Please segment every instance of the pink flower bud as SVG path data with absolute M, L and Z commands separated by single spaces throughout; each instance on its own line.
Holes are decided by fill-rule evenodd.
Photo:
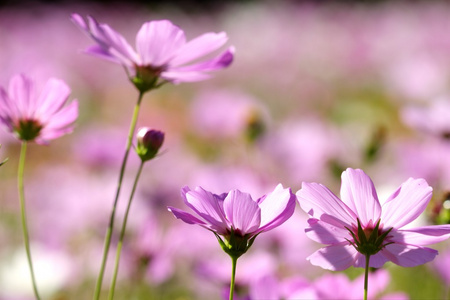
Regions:
M 144 128 L 140 128 L 137 134 L 137 146 L 136 151 L 139 156 L 143 162 L 154 158 L 161 147 L 164 141 L 164 134 L 162 131 L 151 129 L 147 127 L 142 127 Z

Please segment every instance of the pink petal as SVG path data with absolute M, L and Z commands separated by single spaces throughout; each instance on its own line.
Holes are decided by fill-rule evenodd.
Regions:
M 347 239 L 352 240 L 352 237 L 347 229 L 334 226 L 327 223 L 311 217 L 308 221 L 309 227 L 305 228 L 306 235 L 311 239 L 317 242 L 324 244 L 335 244 L 343 242 Z
M 10 127 L 11 124 L 9 124 L 13 119 L 17 119 L 19 117 L 17 114 L 17 110 L 14 106 L 13 102 L 10 99 L 6 91 L 1 87 L 0 88 L 0 116 L 2 120 L 4 120 L 7 126 Z
M 131 66 L 135 63 L 139 63 L 139 59 L 137 54 L 123 36 L 114 30 L 106 24 L 102 24 L 99 28 L 102 32 L 104 38 L 108 46 L 108 52 L 112 55 L 118 58 L 123 64 L 127 66 Z
M 234 58 L 234 47 L 229 47 L 226 51 L 219 55 L 211 59 L 194 64 L 185 66 L 179 67 L 170 66 L 169 71 L 190 72 L 192 71 L 205 72 L 213 71 L 225 68 L 231 64 Z
M 418 246 L 423 246 L 441 242 L 442 241 L 447 240 L 450 236 L 450 225 L 446 224 L 447 225 L 439 225 L 419 227 L 413 229 L 393 231 L 389 234 L 390 238 L 389 239 L 396 242 L 404 244 L 408 244 Z
M 389 260 L 398 265 L 405 267 L 412 267 L 427 263 L 431 261 L 435 258 L 438 253 L 436 250 L 428 248 L 417 247 L 412 245 L 390 244 L 385 247 L 385 248 L 379 252 Z
M 175 84 L 178 84 L 182 82 L 193 82 L 202 81 L 211 78 L 211 76 L 207 74 L 195 71 L 191 72 L 177 71 L 166 71 L 161 73 L 160 77 L 166 80 Z
M 326 187 L 320 184 L 314 183 L 302 183 L 302 187 L 296 194 L 301 207 L 306 213 L 315 218 L 325 221 L 330 224 L 340 228 L 348 227 L 351 228 L 351 225 L 356 223 L 356 216 L 346 204 L 337 197 Z
M 12 77 L 9 83 L 9 97 L 13 100 L 15 105 L 12 107 L 15 111 L 14 115 L 22 119 L 31 118 L 33 113 L 36 108 L 36 103 L 33 102 L 34 97 L 33 82 L 29 78 L 22 74 L 20 74 Z
M 89 48 L 87 52 L 94 55 L 121 63 L 129 67 L 138 62 L 138 57 L 136 53 L 124 37 L 106 24 L 99 24 L 93 17 L 87 16 L 88 22 L 87 24 L 82 17 L 76 14 L 72 14 L 71 19 L 80 29 L 88 34 L 99 46 Z
M 211 228 L 216 231 L 220 234 L 226 234 L 229 227 L 229 224 L 224 214 L 223 209 L 223 201 L 213 194 L 205 190 L 200 187 L 196 187 L 195 191 L 189 191 L 184 194 L 185 199 L 185 203 L 208 223 L 211 224 Z
M 410 178 L 399 187 L 388 199 L 383 205 L 382 210 L 381 221 L 385 229 L 393 227 L 396 228 L 400 228 L 407 224 L 411 223 L 413 221 L 424 211 L 430 200 L 432 195 L 432 189 L 424 179 L 414 179 Z
M 118 58 L 115 56 L 114 56 L 107 50 L 98 45 L 93 45 L 84 50 L 84 53 L 92 55 L 102 59 L 104 59 L 114 63 L 121 64 L 122 64 L 122 61 Z
M 68 106 L 64 107 L 51 116 L 49 118 L 48 122 L 44 125 L 44 129 L 50 129 L 54 130 L 63 129 L 73 125 L 78 116 L 78 101 L 74 100 Z
M 339 271 L 344 270 L 352 266 L 358 254 L 359 254 L 353 246 L 349 245 L 332 245 L 318 250 L 311 255 L 307 258 L 313 265 L 322 267 L 322 268 L 334 271 Z
M 191 214 L 182 210 L 172 207 L 169 206 L 168 209 L 169 211 L 173 213 L 173 214 L 176 218 L 181 220 L 188 224 L 207 225 L 206 223 L 201 220 L 197 218 Z
M 278 184 L 274 191 L 269 194 L 265 197 L 259 199 L 258 204 L 261 210 L 261 226 L 258 232 L 266 231 L 270 230 L 280 225 L 290 218 L 293 214 L 295 210 L 296 201 L 294 200 L 296 199 L 289 188 L 286 189 L 280 184 Z
M 257 203 L 253 200 L 249 194 L 240 192 L 239 190 L 234 190 L 229 193 L 225 199 L 223 204 L 226 217 L 230 222 L 235 230 L 237 230 L 243 235 L 248 233 L 252 233 L 258 229 L 260 225 L 261 219 L 261 211 Z
M 371 256 L 369 260 L 369 266 L 375 268 L 381 268 L 388 260 L 387 258 L 383 256 L 379 251 L 377 254 Z M 355 260 L 354 267 L 365 268 L 365 256 L 363 255 L 358 255 L 357 259 Z
M 50 78 L 46 83 L 37 100 L 37 106 L 35 113 L 35 117 L 43 122 L 45 122 L 50 119 L 52 115 L 60 109 L 64 104 L 69 96 L 71 91 L 67 84 L 63 81 L 58 79 Z
M 141 59 L 141 65 L 150 65 L 155 67 L 159 67 L 169 63 L 169 61 L 173 58 L 176 51 L 185 44 L 186 41 L 184 33 L 180 28 L 174 25 L 169 20 L 162 20 L 158 21 L 155 21 L 144 23 L 138 33 L 136 39 L 136 47 Z
M 71 104 L 63 108 L 53 115 L 49 120 L 44 126 L 40 133 L 39 138 L 35 141 L 38 143 L 42 143 L 46 144 L 48 140 L 55 139 L 65 134 L 73 131 L 73 124 L 76 120 L 78 116 L 78 102 L 74 100 Z
M 84 19 L 78 14 L 75 13 L 71 15 L 71 21 L 73 21 L 75 25 L 77 25 L 81 30 L 86 31 L 88 30 L 88 27 Z
M 348 168 L 347 170 L 342 173 L 341 190 L 340 192 L 342 201 L 357 215 L 363 227 L 367 225 L 371 220 L 373 224 L 377 222 L 381 213 L 381 207 L 372 180 L 363 171 L 358 169 L 356 170 Z
M 188 42 L 178 49 L 176 56 L 172 59 L 170 64 L 173 66 L 179 66 L 196 59 L 208 54 L 220 48 L 227 42 L 228 38 L 225 32 L 219 33 L 207 33 L 200 36 Z

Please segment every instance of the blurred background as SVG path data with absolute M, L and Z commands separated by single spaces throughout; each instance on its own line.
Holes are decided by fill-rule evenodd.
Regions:
M 94 43 L 70 21 L 70 14 L 90 15 L 118 31 L 133 45 L 137 31 L 144 22 L 157 19 L 169 19 L 184 30 L 189 40 L 203 33 L 225 31 L 236 48 L 235 61 L 228 69 L 215 73 L 212 79 L 203 82 L 164 86 L 145 95 L 138 124 L 165 131 L 166 139 L 160 155 L 145 166 L 133 204 L 124 246 L 116 295 L 118 299 L 227 299 L 231 262 L 210 232 L 174 219 L 167 209 L 168 205 L 186 209 L 180 195 L 180 188 L 200 186 L 218 194 L 237 188 L 259 198 L 280 183 L 296 192 L 303 182 L 320 182 L 339 195 L 340 173 L 348 167 L 361 168 L 373 179 L 380 198 L 386 198 L 408 177 L 425 178 L 434 189 L 432 201 L 415 225 L 450 223 L 450 5 L 445 1 L 208 1 L 173 1 L 91 1 L 87 2 L 63 1 L 32 2 L 0 1 L 0 85 L 6 88 L 13 74 L 25 73 L 43 84 L 48 77 L 57 77 L 67 82 L 72 90 L 71 98 L 80 100 L 80 114 L 75 131 L 45 146 L 29 145 L 25 175 L 25 183 L 32 252 L 39 287 L 45 299 L 91 299 L 100 263 L 103 243 L 132 112 L 138 94 L 121 67 L 81 53 Z M 260 299 L 258 292 L 280 291 L 272 299 L 286 299 L 289 290 L 293 299 L 310 299 L 309 293 L 325 286 L 334 291 L 331 298 L 350 298 L 348 291 L 363 288 L 360 276 L 364 270 L 351 268 L 342 274 L 324 271 L 305 260 L 319 246 L 305 237 L 306 214 L 297 206 L 294 216 L 277 229 L 259 236 L 250 250 L 238 262 L 237 292 L 242 299 Z M 33 299 L 22 239 L 16 178 L 20 144 L 10 133 L 0 130 L 0 160 L 10 158 L 0 172 L 0 299 Z M 441 253 L 433 263 L 408 270 L 389 263 L 374 275 L 372 290 L 376 299 L 447 299 L 450 277 L 450 244 L 446 242 L 433 246 Z M 132 152 L 115 223 L 118 231 L 139 160 Z M 115 234 L 104 288 L 109 286 L 115 250 Z

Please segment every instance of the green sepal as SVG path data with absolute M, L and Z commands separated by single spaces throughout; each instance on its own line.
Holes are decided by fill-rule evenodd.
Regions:
M 357 237 L 354 232 L 347 227 L 345 227 L 349 232 L 353 239 L 353 242 L 348 239 L 346 239 L 358 252 L 364 255 L 374 255 L 380 251 L 388 245 L 392 244 L 394 242 L 384 243 L 386 238 L 393 228 L 389 229 L 380 235 L 379 234 L 379 225 L 381 220 L 379 219 L 376 225 L 373 230 L 370 234 L 369 238 L 367 238 L 366 233 L 362 227 L 359 219 L 357 219 L 358 226 Z
M 135 86 L 139 91 L 139 92 L 143 94 L 148 91 L 158 88 L 162 85 L 168 81 L 160 80 L 160 75 L 164 68 L 164 67 L 140 66 L 136 66 L 136 75 L 133 77 L 129 76 L 130 80 Z
M 19 139 L 25 141 L 31 141 L 38 137 L 43 127 L 38 121 L 31 119 L 24 119 L 26 120 L 21 120 L 19 121 L 19 125 L 14 130 Z
M 141 159 L 142 162 L 145 162 L 154 158 L 157 154 L 159 149 L 151 149 L 144 146 L 138 144 L 135 148 L 137 154 Z
M 249 239 L 249 235 L 240 236 L 242 235 L 236 235 L 234 229 L 232 228 L 229 235 L 223 240 L 217 233 L 213 231 L 213 232 L 217 239 L 222 249 L 231 257 L 236 259 L 245 254 L 252 245 L 257 235 L 250 238 Z
M 368 242 L 367 241 L 365 233 L 358 218 L 357 220 L 358 228 L 357 235 L 358 233 L 358 239 L 360 244 L 364 244 Z

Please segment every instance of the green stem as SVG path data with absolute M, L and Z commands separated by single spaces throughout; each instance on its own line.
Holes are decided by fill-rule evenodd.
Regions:
M 364 300 L 367 300 L 368 287 L 368 283 L 369 265 L 370 255 L 366 254 L 365 259 L 366 257 L 365 270 L 364 287 Z
M 26 155 L 27 147 L 27 142 L 23 141 L 22 143 L 19 162 L 18 173 L 18 188 L 20 204 L 21 214 L 21 218 L 24 240 L 25 248 L 29 267 L 32 281 L 33 289 L 36 299 L 40 300 L 41 299 L 38 292 L 32 261 L 31 253 L 30 249 L 29 236 L 27 222 L 25 205 L 24 186 L 23 180 L 24 176 L 25 159 Z
M 232 271 L 231 278 L 230 289 L 229 300 L 233 300 L 234 295 L 235 279 L 236 270 L 237 260 L 239 258 L 232 256 L 231 255 L 232 261 Z
M 111 212 L 110 219 L 105 238 L 103 255 L 100 269 L 95 288 L 94 299 L 97 300 L 100 298 L 101 289 L 108 255 L 109 250 L 110 246 L 113 229 L 116 209 L 119 197 L 127 161 L 131 146 L 138 117 L 141 103 L 144 93 L 140 92 L 137 102 L 135 106 L 130 126 L 125 152 L 120 171 L 118 183 L 115 198 Z
M 144 162 L 142 161 L 137 172 L 130 196 L 126 210 L 123 221 L 117 248 L 115 262 L 115 266 L 108 299 L 111 300 L 114 298 L 114 294 L 119 265 L 121 252 L 126 229 L 127 221 L 133 197 L 136 190 L 137 184 L 141 174 L 143 168 Z

